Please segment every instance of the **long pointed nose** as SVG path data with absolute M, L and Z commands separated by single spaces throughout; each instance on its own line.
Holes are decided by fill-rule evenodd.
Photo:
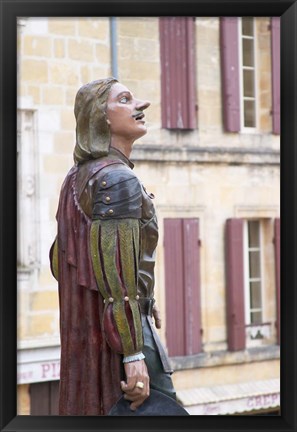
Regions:
M 143 111 L 144 110 L 148 108 L 151 104 L 149 101 L 138 100 L 136 105 L 136 109 Z

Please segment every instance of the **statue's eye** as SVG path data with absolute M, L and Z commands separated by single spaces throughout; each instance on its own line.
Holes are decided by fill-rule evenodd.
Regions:
M 120 100 L 120 102 L 125 104 L 126 103 L 128 102 L 128 98 L 125 96 L 123 96 Z

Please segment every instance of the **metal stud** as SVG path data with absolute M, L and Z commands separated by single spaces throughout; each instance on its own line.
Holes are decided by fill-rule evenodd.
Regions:
M 106 202 L 110 202 L 111 200 L 112 199 L 108 196 L 105 198 Z
M 113 214 L 114 213 L 113 209 L 111 209 L 107 212 L 110 214 Z
M 109 297 L 108 301 L 111 303 L 114 302 L 114 298 L 113 297 Z
M 106 186 L 107 184 L 107 182 L 106 181 L 102 181 L 101 184 L 102 186 Z
M 136 300 L 139 300 L 140 296 L 139 298 L 139 295 L 136 295 Z
M 129 297 L 127 296 L 125 296 L 124 299 L 125 301 L 129 301 Z

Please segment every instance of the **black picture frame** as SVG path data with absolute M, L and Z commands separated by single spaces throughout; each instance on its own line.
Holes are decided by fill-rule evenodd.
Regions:
M 90 431 L 94 430 L 107 431 L 188 431 L 192 430 L 217 432 L 222 431 L 297 431 L 297 408 L 296 387 L 297 371 L 296 344 L 297 340 L 296 323 L 297 310 L 296 297 L 296 270 L 297 266 L 296 247 L 296 217 L 297 193 L 296 189 L 297 163 L 297 29 L 297 1 L 269 0 L 215 0 L 196 0 L 174 1 L 158 0 L 144 1 L 82 0 L 58 1 L 0 0 L 1 91 L 0 110 L 1 115 L 0 178 L 0 203 L 1 213 L 0 234 L 1 340 L 0 423 L 1 431 Z M 281 16 L 281 251 L 281 304 L 281 416 L 200 416 L 178 417 L 108 417 L 16 416 L 16 306 L 17 302 L 16 287 L 16 105 L 17 98 L 16 79 L 17 54 L 16 49 L 16 17 L 31 16 L 169 16 Z

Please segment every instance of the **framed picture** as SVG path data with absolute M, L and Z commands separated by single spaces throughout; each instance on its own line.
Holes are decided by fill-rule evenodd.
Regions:
M 294 431 L 297 427 L 295 409 L 297 404 L 296 385 L 296 351 L 294 344 L 296 337 L 296 321 L 297 309 L 295 287 L 296 238 L 295 234 L 296 204 L 296 185 L 295 172 L 297 163 L 295 149 L 297 116 L 296 101 L 297 72 L 296 67 L 297 38 L 296 33 L 297 6 L 295 1 L 280 2 L 263 0 L 259 3 L 241 0 L 236 2 L 220 1 L 172 1 L 150 2 L 108 1 L 86 2 L 82 1 L 58 2 L 1 1 L 1 125 L 1 165 L 0 176 L 1 222 L 0 226 L 1 248 L 1 345 L 1 431 L 45 430 L 50 431 L 75 430 L 79 431 L 104 430 L 122 431 L 126 430 L 149 431 L 175 430 L 186 431 L 195 430 L 204 431 L 261 430 Z M 281 151 L 281 301 L 281 324 L 279 337 L 281 341 L 281 368 L 280 415 L 247 416 L 235 415 L 231 412 L 226 415 L 207 415 L 216 413 L 211 411 L 185 417 L 133 417 L 33 415 L 17 415 L 17 349 L 17 309 L 18 301 L 16 277 L 16 265 L 19 234 L 17 227 L 21 225 L 26 215 L 19 214 L 17 206 L 18 175 L 17 170 L 17 100 L 19 96 L 16 84 L 18 63 L 17 38 L 17 22 L 33 17 L 64 17 L 68 19 L 80 17 L 116 17 L 120 20 L 129 17 L 176 17 L 281 17 L 281 118 L 280 129 Z M 56 375 L 58 366 L 53 360 L 51 365 L 43 365 L 40 373 Z M 179 361 L 179 351 L 172 350 L 175 366 L 182 368 L 185 363 Z M 170 208 L 159 206 L 164 219 L 172 217 Z M 195 111 L 189 121 L 190 129 L 195 115 Z M 49 391 L 56 392 L 57 388 L 53 385 Z M 117 69 L 113 63 L 113 73 L 117 75 Z M 54 97 L 49 88 L 48 99 Z M 247 127 L 249 120 L 250 111 L 247 110 Z M 246 122 L 242 112 L 240 122 Z M 201 341 L 197 339 L 194 344 L 200 346 Z M 55 50 L 62 49 L 56 42 Z M 255 338 L 251 325 L 250 334 Z M 40 396 L 37 391 L 35 400 Z M 28 195 L 31 190 L 28 183 Z M 169 229 L 165 223 L 164 230 Z

